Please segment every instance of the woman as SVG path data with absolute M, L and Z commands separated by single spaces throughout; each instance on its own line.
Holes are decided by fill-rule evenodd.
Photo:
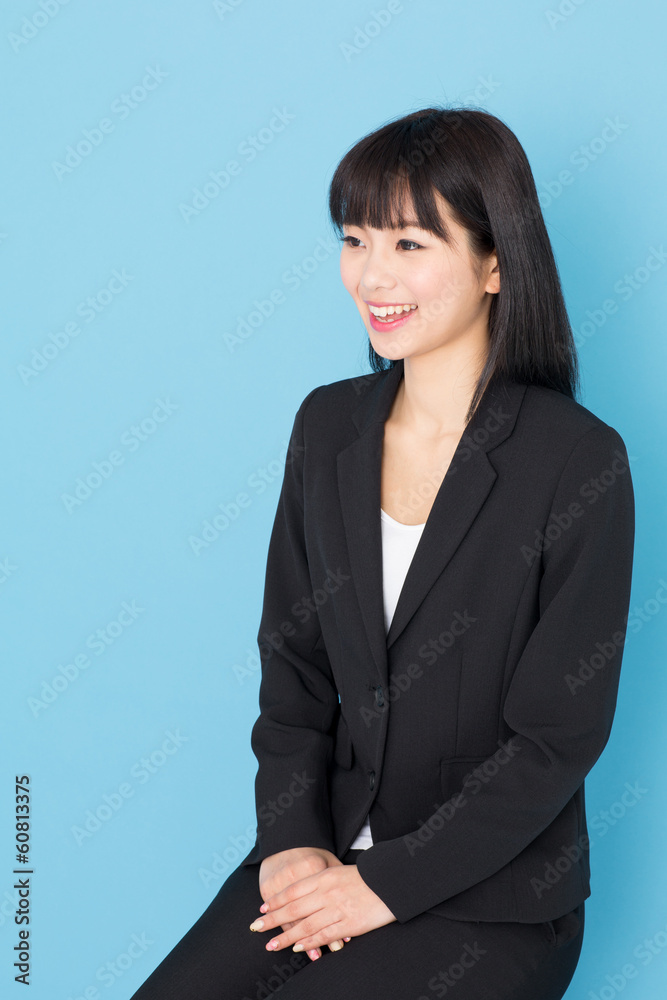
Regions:
M 583 940 L 584 901 L 590 894 L 584 780 L 610 738 L 629 604 L 634 537 L 634 498 L 625 445 L 617 431 L 576 401 L 576 356 L 559 280 L 527 158 L 513 133 L 499 119 L 478 110 L 432 108 L 409 114 L 366 136 L 343 157 L 330 184 L 330 214 L 342 240 L 341 275 L 362 316 L 370 341 L 371 374 L 315 387 L 297 409 L 270 545 L 258 642 L 262 659 L 259 716 L 255 724 L 257 842 L 203 914 L 135 995 L 135 1000 L 287 997 L 432 999 L 455 989 L 456 1000 L 560 1000 L 574 975 Z

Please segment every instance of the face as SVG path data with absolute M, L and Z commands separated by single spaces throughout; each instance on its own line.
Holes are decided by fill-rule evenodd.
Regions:
M 452 242 L 446 243 L 428 231 L 412 226 L 401 229 L 378 229 L 354 226 L 343 226 L 344 241 L 341 248 L 340 267 L 342 281 L 358 307 L 373 347 L 380 356 L 393 360 L 424 354 L 455 342 L 461 346 L 466 342 L 473 350 L 482 350 L 488 343 L 488 316 L 493 294 L 499 290 L 499 275 L 495 253 L 480 263 L 471 253 L 466 229 L 454 220 L 445 200 L 436 192 L 436 197 L 447 232 L 451 234 Z M 394 314 L 380 315 L 391 306 Z M 404 307 L 399 314 L 396 306 Z

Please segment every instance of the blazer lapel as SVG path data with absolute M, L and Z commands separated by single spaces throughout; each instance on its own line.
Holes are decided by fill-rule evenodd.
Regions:
M 526 386 L 501 377 L 487 387 L 479 406 L 465 430 L 436 496 L 408 570 L 388 633 L 384 625 L 382 576 L 381 495 L 381 464 L 384 426 L 403 375 L 404 364 L 401 358 L 374 383 L 351 416 L 360 435 L 337 455 L 339 497 L 349 553 L 350 565 L 369 645 L 383 683 L 388 684 L 388 649 L 403 631 L 461 543 L 490 492 L 497 476 L 488 454 L 512 433 Z

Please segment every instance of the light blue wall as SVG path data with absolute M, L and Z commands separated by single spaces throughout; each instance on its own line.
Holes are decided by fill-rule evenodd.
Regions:
M 588 902 L 585 948 L 568 998 L 662 1000 L 667 969 L 667 870 L 664 863 L 665 785 L 665 405 L 665 11 L 657 1 L 589 0 L 365 3 L 129 1 L 19 0 L 0 11 L 3 164 L 1 202 L 3 466 L 0 607 L 3 651 L 0 932 L 1 996 L 24 995 L 13 981 L 13 774 L 32 776 L 32 1000 L 68 1000 L 97 985 L 100 998 L 127 999 L 202 912 L 225 878 L 212 872 L 227 857 L 228 872 L 247 851 L 254 826 L 251 726 L 257 714 L 258 671 L 255 650 L 267 547 L 293 414 L 311 387 L 367 371 L 365 328 L 341 284 L 326 211 L 327 184 L 340 157 L 359 137 L 389 119 L 435 102 L 473 102 L 498 115 L 517 133 L 532 163 L 581 350 L 586 405 L 619 430 L 630 452 L 638 519 L 632 618 L 613 737 L 587 782 L 593 894 Z M 242 491 L 251 501 L 197 553 L 191 540 Z M 72 506 L 62 499 L 97 468 L 100 484 Z M 98 970 L 125 954 L 135 935 L 151 944 L 98 979 Z M 77 842 L 87 816 L 109 801 L 107 821 Z M 261 322 L 235 338 L 240 323 L 273 297 Z M 622 804 L 627 785 L 639 787 L 631 805 Z M 152 774 L 139 763 L 154 754 Z M 637 975 L 622 984 L 628 962 Z

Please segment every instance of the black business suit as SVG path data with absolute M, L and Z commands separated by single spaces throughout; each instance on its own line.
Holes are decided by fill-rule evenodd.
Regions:
M 426 914 L 460 920 L 547 924 L 583 905 L 590 892 L 583 781 L 608 741 L 615 708 L 630 594 L 634 536 L 634 497 L 626 450 L 620 434 L 584 407 L 556 391 L 500 379 L 488 388 L 461 441 L 439 489 L 412 560 L 387 635 L 383 619 L 380 476 L 384 426 L 403 373 L 402 360 L 390 370 L 319 386 L 306 395 L 296 414 L 268 555 L 263 606 L 258 636 L 262 660 L 259 715 L 251 735 L 259 766 L 256 781 L 258 841 L 239 867 L 254 874 L 261 859 L 294 846 L 322 847 L 357 863 L 360 875 L 403 925 Z M 373 847 L 346 855 L 369 810 Z

